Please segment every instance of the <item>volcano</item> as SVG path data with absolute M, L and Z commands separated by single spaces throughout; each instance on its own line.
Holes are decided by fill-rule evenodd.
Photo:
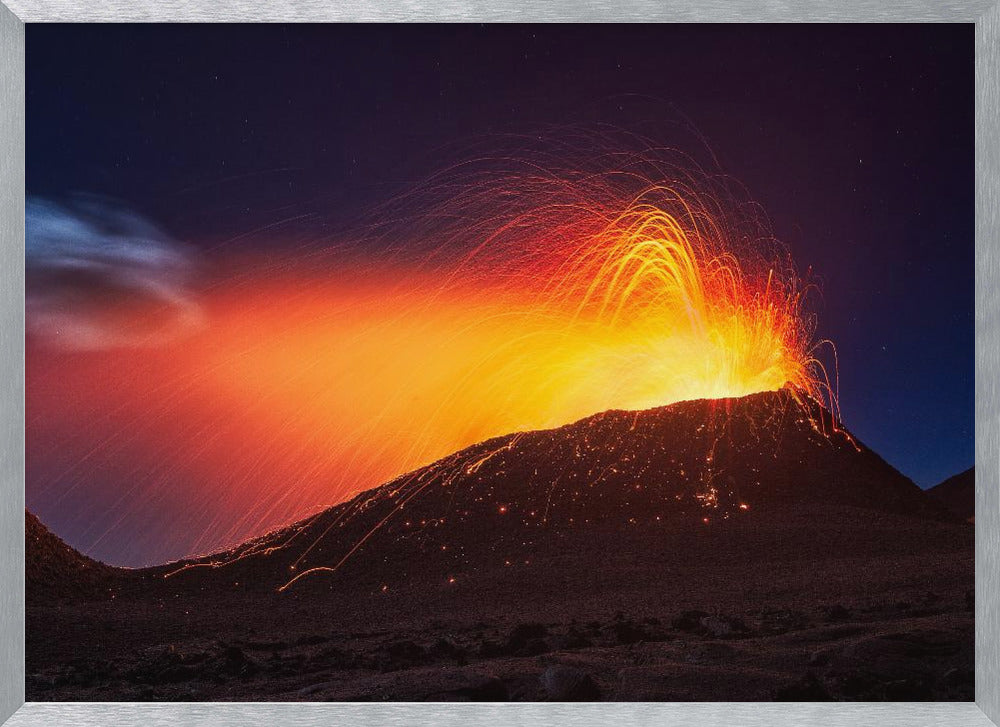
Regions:
M 640 525 L 676 530 L 733 527 L 743 522 L 842 507 L 936 519 L 947 517 L 919 488 L 845 431 L 826 409 L 788 388 L 735 399 L 691 401 L 640 412 L 608 411 L 556 429 L 518 433 L 488 440 L 403 476 L 303 522 L 220 555 L 180 564 L 167 573 L 169 577 L 187 578 L 183 572 L 206 567 L 235 567 L 249 587 L 303 586 L 307 573 L 328 574 L 347 569 L 349 585 L 396 578 L 448 579 L 529 558 L 534 548 L 597 527 L 619 531 Z
M 973 530 L 851 435 L 828 410 L 792 388 L 734 399 L 691 401 L 639 412 L 608 411 L 556 429 L 511 434 L 474 445 L 284 529 L 213 555 L 134 572 L 91 562 L 50 537 L 28 536 L 28 690 L 30 699 L 774 699 L 968 699 L 971 694 Z

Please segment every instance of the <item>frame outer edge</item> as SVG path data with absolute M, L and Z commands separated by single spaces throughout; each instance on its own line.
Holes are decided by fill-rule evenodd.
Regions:
M 24 704 L 24 307 L 24 266 L 9 262 L 24 260 L 24 65 L 25 31 L 18 15 L 31 21 L 80 20 L 240 20 L 341 21 L 358 20 L 510 20 L 519 13 L 506 2 L 492 10 L 476 2 L 408 3 L 393 9 L 391 4 L 366 0 L 353 10 L 300 0 L 276 8 L 240 0 L 194 5 L 175 1 L 124 3 L 120 0 L 89 5 L 71 2 L 37 3 L 27 0 L 2 0 L 0 8 L 0 253 L 6 265 L 0 264 L 0 489 L 0 582 L 14 587 L 0 587 L 0 725 Z M 732 20 L 743 13 L 760 21 L 845 20 L 850 19 L 967 22 L 987 8 L 976 22 L 976 439 L 976 704 L 987 719 L 1000 726 L 1000 539 L 1000 7 L 993 1 L 927 3 L 916 0 L 893 7 L 864 1 L 840 3 L 827 9 L 790 6 L 765 2 L 707 2 L 702 6 L 633 2 L 616 12 L 594 0 L 572 8 L 561 3 L 547 10 L 531 2 L 526 10 L 538 20 L 587 20 L 672 19 L 676 21 Z
M 0 297 L 0 423 L 0 619 L 0 723 L 24 703 L 25 689 L 24 522 L 24 268 L 21 262 L 24 258 L 25 130 L 25 26 L 10 10 L 0 4 L 0 174 Z
M 1000 6 L 995 5 L 977 21 L 976 30 L 976 390 L 976 555 L 975 567 L 976 613 L 976 704 L 993 723 L 1000 722 L 1000 573 L 1000 411 L 1000 78 Z
M 989 9 L 996 0 L 838 0 L 829 3 L 810 0 L 341 0 L 332 3 L 321 0 L 215 0 L 101 0 L 95 3 L 84 0 L 2 0 L 25 22 L 161 22 L 166 19 L 187 22 L 412 22 L 420 21 L 443 22 L 676 22 L 928 22 L 972 22 Z
M 990 720 L 972 702 L 938 703 L 741 703 L 737 702 L 649 703 L 533 703 L 98 703 L 28 703 L 8 722 L 9 727 L 110 727 L 114 725 L 234 727 L 281 725 L 285 727 L 320 727 L 324 725 L 356 725 L 360 727 L 426 725 L 461 727 L 468 725 L 515 725 L 519 727 L 601 727 L 607 725 L 635 725 L 639 727 L 659 727 L 663 725 L 697 725 L 701 727 L 888 727 L 990 727 Z

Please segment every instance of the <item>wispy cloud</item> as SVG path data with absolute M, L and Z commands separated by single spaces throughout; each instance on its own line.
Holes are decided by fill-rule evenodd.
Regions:
M 86 196 L 61 204 L 38 198 L 29 198 L 26 207 L 26 315 L 29 334 L 61 347 L 84 349 L 156 345 L 196 329 L 202 321 L 202 313 L 194 297 L 191 285 L 195 267 L 192 253 L 139 214 L 106 199 Z

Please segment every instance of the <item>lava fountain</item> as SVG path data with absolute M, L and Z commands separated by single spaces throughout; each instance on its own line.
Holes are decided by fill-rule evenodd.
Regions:
M 457 164 L 375 210 L 340 242 L 305 248 L 273 247 L 279 254 L 233 256 L 202 298 L 205 326 L 189 338 L 153 349 L 80 353 L 29 348 L 29 504 L 52 522 L 55 505 L 92 519 L 74 545 L 113 562 L 127 547 L 148 562 L 216 549 L 287 523 L 475 442 L 510 432 L 558 426 L 606 409 L 642 409 L 690 399 L 736 397 L 785 386 L 833 405 L 833 385 L 817 355 L 813 319 L 804 308 L 811 285 L 798 276 L 786 251 L 772 239 L 762 212 L 735 192 L 732 182 L 706 173 L 674 153 L 646 146 L 640 151 L 568 155 L 565 149 L 484 157 Z M 109 475 L 128 479 L 129 487 L 100 490 Z M 94 386 L 95 379 L 114 383 L 113 390 Z M 57 440 L 62 454 L 50 456 Z

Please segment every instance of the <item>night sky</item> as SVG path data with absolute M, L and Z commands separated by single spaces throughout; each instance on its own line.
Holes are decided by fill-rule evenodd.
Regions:
M 973 25 L 731 26 L 61 26 L 31 24 L 27 29 L 27 193 L 55 199 L 79 192 L 110 196 L 145 214 L 182 241 L 207 246 L 271 226 L 303 236 L 341 223 L 435 169 L 440 150 L 483 135 L 527 131 L 548 124 L 608 122 L 675 141 L 681 119 L 702 134 L 723 169 L 741 181 L 766 210 L 800 269 L 810 268 L 824 281 L 818 333 L 838 346 L 841 414 L 851 431 L 920 485 L 927 487 L 973 464 L 974 125 Z

